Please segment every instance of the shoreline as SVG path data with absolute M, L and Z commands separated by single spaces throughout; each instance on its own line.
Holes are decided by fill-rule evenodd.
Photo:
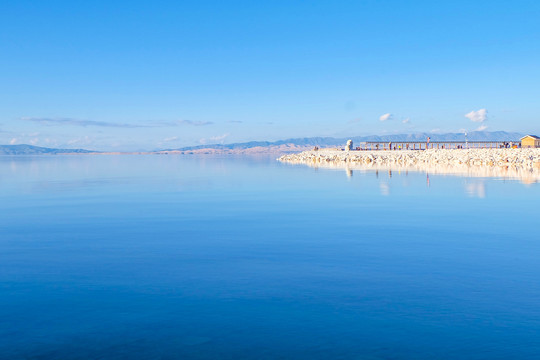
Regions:
M 519 179 L 527 183 L 540 182 L 540 148 L 525 149 L 444 149 L 410 150 L 343 151 L 322 149 L 315 151 L 308 151 L 280 156 L 277 160 L 284 163 L 305 165 L 316 168 L 323 168 L 349 171 L 354 170 L 383 170 L 416 171 L 434 174 L 455 175 L 475 177 L 498 177 L 510 179 Z
M 471 165 L 494 166 L 515 166 L 529 168 L 540 168 L 540 148 L 525 148 L 515 149 L 507 148 L 505 149 L 439 149 L 417 150 L 356 150 L 352 151 L 328 150 L 324 149 L 307 151 L 299 153 L 283 155 L 277 159 L 283 162 L 312 162 L 327 163 L 331 162 L 342 163 L 377 164 L 392 164 L 413 165 L 422 164 Z

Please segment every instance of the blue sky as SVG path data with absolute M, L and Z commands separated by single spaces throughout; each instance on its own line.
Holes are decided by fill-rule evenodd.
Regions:
M 426 131 L 445 132 L 481 129 L 540 133 L 540 1 L 329 1 L 307 2 L 275 1 L 270 2 L 240 1 L 18 1 L 0 4 L 0 144 L 28 143 L 54 147 L 77 147 L 104 150 L 149 150 L 201 144 L 311 136 L 348 136 Z

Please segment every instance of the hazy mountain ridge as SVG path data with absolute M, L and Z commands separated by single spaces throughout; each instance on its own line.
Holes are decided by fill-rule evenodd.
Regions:
M 293 138 L 271 142 L 267 141 L 254 141 L 242 143 L 223 144 L 201 145 L 165 150 L 168 152 L 179 152 L 184 153 L 189 152 L 198 153 L 206 151 L 240 152 L 250 149 L 269 148 L 278 151 L 294 151 L 303 148 L 317 146 L 321 147 L 344 146 L 347 140 L 351 139 L 354 143 L 358 143 L 368 141 L 425 141 L 429 136 L 432 141 L 465 141 L 465 135 L 462 133 L 446 133 L 440 134 L 428 133 L 384 135 L 356 136 L 346 138 L 322 137 L 298 138 Z M 525 134 L 513 132 L 497 131 L 493 132 L 481 131 L 476 131 L 467 134 L 468 141 L 513 141 L 517 142 Z
M 253 154 L 295 152 L 309 149 L 315 146 L 324 147 L 343 147 L 349 138 L 356 144 L 367 141 L 390 141 L 394 142 L 403 141 L 426 141 L 427 137 L 431 137 L 431 141 L 465 141 L 464 133 L 445 133 L 441 134 L 427 133 L 416 133 L 414 134 L 380 135 L 360 136 L 355 136 L 347 138 L 319 137 L 292 138 L 275 141 L 254 141 L 239 143 L 202 145 L 157 151 L 141 152 L 114 152 L 119 153 L 135 153 L 208 154 L 242 154 L 249 153 Z M 42 147 L 30 145 L 0 145 L 0 155 L 39 155 L 109 153 L 82 149 L 61 149 Z M 494 132 L 477 131 L 467 134 L 468 141 L 512 141 L 517 142 L 524 134 L 520 133 L 499 131 Z
M 0 155 L 29 155 L 52 154 L 50 155 L 59 154 L 81 154 L 93 153 L 97 152 L 83 149 L 61 149 L 42 147 L 30 145 L 22 144 L 20 145 L 0 145 Z

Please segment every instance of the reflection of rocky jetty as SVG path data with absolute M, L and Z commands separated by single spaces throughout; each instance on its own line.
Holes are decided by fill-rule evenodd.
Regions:
M 527 182 L 540 182 L 540 149 L 466 149 L 448 150 L 431 149 L 423 151 L 404 150 L 400 151 L 333 151 L 328 150 L 308 151 L 296 154 L 285 155 L 279 158 L 280 161 L 292 163 L 305 164 L 316 167 L 342 168 L 355 170 L 370 169 L 377 170 L 388 169 L 418 171 L 427 172 L 435 174 L 449 174 L 478 177 L 490 177 L 517 178 Z

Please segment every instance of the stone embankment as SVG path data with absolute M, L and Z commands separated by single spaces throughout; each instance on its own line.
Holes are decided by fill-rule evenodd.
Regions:
M 294 163 L 331 163 L 377 165 L 397 165 L 406 166 L 429 165 L 455 165 L 512 167 L 535 170 L 540 169 L 540 148 L 535 149 L 431 149 L 427 150 L 367 151 L 341 151 L 320 149 L 282 156 L 277 160 Z

